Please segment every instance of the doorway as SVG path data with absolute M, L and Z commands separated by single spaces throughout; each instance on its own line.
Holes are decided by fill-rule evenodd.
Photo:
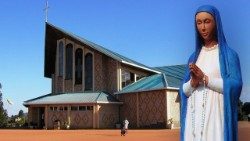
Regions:
M 38 128 L 42 129 L 43 127 L 44 129 L 45 123 L 45 107 L 39 107 L 38 110 L 38 120 L 39 120 L 38 124 Z

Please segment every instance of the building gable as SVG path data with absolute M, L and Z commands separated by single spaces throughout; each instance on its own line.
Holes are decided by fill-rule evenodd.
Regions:
M 51 75 L 54 74 L 55 70 L 54 65 L 55 67 L 55 58 L 57 42 L 56 41 L 62 38 L 67 38 L 81 45 L 86 45 L 93 49 L 114 59 L 124 64 L 125 64 L 151 72 L 156 73 L 160 73 L 159 71 L 155 70 L 155 69 L 142 64 L 135 61 L 119 54 L 105 48 L 101 46 L 73 34 L 65 31 L 51 24 L 46 22 L 46 26 L 45 45 L 45 59 L 44 76 L 47 77 L 51 78 Z

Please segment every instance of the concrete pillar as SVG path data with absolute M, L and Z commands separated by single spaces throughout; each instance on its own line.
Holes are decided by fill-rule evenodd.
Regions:
M 93 128 L 97 128 L 96 129 L 100 128 L 99 123 L 99 110 L 101 106 L 99 105 L 94 105 L 93 108 Z
M 64 38 L 64 45 L 63 58 L 63 85 L 62 83 L 63 87 L 63 90 L 62 90 L 64 94 L 65 90 L 65 84 L 66 70 L 66 45 L 68 44 L 66 38 Z
M 68 106 L 67 111 L 67 120 L 69 125 L 71 126 L 71 122 L 70 113 L 71 108 L 70 110 L 71 107 L 68 105 L 67 108 Z
M 165 114 L 166 116 L 165 118 L 166 122 L 165 120 L 166 124 L 167 127 L 168 122 L 169 117 L 170 119 L 170 106 L 168 94 L 168 92 L 167 90 L 165 96 L 166 94 L 166 99 L 165 97 L 166 101 L 165 99 L 165 104 L 167 107 L 165 111 L 166 112 Z
M 137 80 L 137 74 L 134 73 L 134 82 L 138 81 Z
M 118 67 L 117 72 L 117 89 L 118 91 L 122 90 L 122 77 L 121 79 L 122 75 L 122 72 L 120 63 L 118 61 L 117 65 L 117 69 Z
M 96 117 L 97 128 L 99 129 L 100 128 L 99 123 L 99 117 L 100 113 L 99 115 L 99 110 L 101 106 L 99 105 L 97 105 L 97 109 L 96 113 L 97 117 L 96 115 L 97 119 Z
M 84 46 L 82 49 L 83 52 L 82 57 L 82 90 L 84 93 L 85 87 L 85 55 Z
M 52 75 L 52 80 L 54 77 L 54 81 L 55 85 L 54 83 L 55 88 L 54 86 L 54 91 L 52 90 L 54 93 L 58 93 L 58 81 L 59 67 L 59 42 L 61 41 L 57 40 L 56 54 L 55 61 L 55 67 L 54 65 L 55 69 L 55 73 L 56 74 Z
M 74 92 L 75 78 L 75 52 L 76 48 L 77 48 L 75 43 L 73 43 L 73 53 L 72 58 L 73 56 L 72 61 L 73 59 L 73 63 L 72 68 L 73 66 L 72 71 L 72 76 L 73 74 L 72 79 L 72 92 Z
M 98 105 L 94 105 L 93 108 L 93 113 L 92 120 L 93 124 L 92 122 L 93 126 L 93 129 L 97 128 L 96 127 L 96 119 L 95 121 L 96 117 L 96 113 L 95 115 L 96 111 L 96 106 Z

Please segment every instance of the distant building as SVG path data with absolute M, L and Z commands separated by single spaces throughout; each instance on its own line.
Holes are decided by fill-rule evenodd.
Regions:
M 49 23 L 46 23 L 45 48 L 45 53 L 44 76 L 52 79 L 52 93 L 25 101 L 24 104 L 28 109 L 28 117 L 29 125 L 41 128 L 51 129 L 56 125 L 63 128 L 68 126 L 73 129 L 86 128 L 115 128 L 115 124 L 121 122 L 125 117 L 129 120 L 131 128 L 167 128 L 170 120 L 173 121 L 175 127 L 179 127 L 180 115 L 180 106 L 178 92 L 185 70 L 185 65 L 180 65 L 152 68 L 139 63 L 94 43 L 63 30 Z

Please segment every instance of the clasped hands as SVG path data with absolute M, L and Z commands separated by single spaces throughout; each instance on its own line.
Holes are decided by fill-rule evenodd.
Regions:
M 200 85 L 198 84 L 203 84 L 204 86 L 204 82 L 207 87 L 208 82 L 208 78 L 202 71 L 198 66 L 193 63 L 190 63 L 189 66 L 191 78 L 191 86 L 194 88 L 196 88 Z

